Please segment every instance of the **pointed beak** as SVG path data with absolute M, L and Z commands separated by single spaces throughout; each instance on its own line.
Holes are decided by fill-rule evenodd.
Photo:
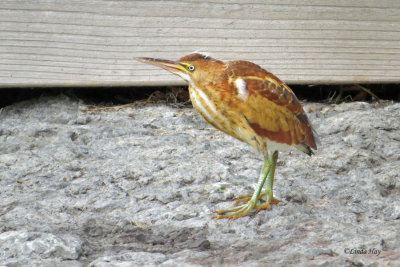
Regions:
M 139 57 L 140 58 L 135 58 L 137 61 L 156 66 L 164 69 L 176 74 L 181 73 L 187 73 L 186 67 L 181 64 L 181 63 L 174 61 L 160 59 L 148 58 L 143 57 Z

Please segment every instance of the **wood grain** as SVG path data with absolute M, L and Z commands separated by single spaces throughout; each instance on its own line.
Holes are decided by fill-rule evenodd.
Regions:
M 211 1 L 106 1 L 96 0 L 22 1 L 2 0 L 0 4 L 0 87 L 88 86 L 182 85 L 183 80 L 163 70 L 133 61 L 134 57 L 153 57 L 176 59 L 194 51 L 204 51 L 219 59 L 227 60 L 244 59 L 258 63 L 288 83 L 307 84 L 330 83 L 384 83 L 400 81 L 400 1 L 346 0 L 319 1 L 315 0 Z

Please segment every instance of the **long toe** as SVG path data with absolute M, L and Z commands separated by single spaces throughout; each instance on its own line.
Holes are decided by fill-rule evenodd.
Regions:
M 244 206 L 246 205 L 240 205 L 242 206 L 238 206 L 230 209 L 222 210 L 220 210 L 216 211 L 217 214 L 222 215 L 226 214 L 231 213 L 237 212 L 239 210 Z
M 276 205 L 280 203 L 281 201 L 273 197 L 272 196 L 272 200 L 268 202 L 272 205 L 272 204 L 275 205 Z
M 254 209 L 255 205 L 256 204 L 252 201 L 250 201 L 246 203 L 246 204 L 226 210 L 221 210 L 215 213 L 220 214 L 214 218 L 219 219 L 221 219 L 226 218 L 234 220 L 247 215 Z
M 256 205 L 255 209 L 257 210 L 257 213 L 261 211 L 262 210 L 266 210 L 271 209 L 271 205 L 275 205 L 279 204 L 280 200 L 273 198 L 272 201 L 268 202 L 265 202 L 261 204 L 257 205 Z
M 214 218 L 218 219 L 222 219 L 226 218 L 235 220 L 236 219 L 243 217 L 247 215 L 254 209 L 257 213 L 263 210 L 271 209 L 271 205 L 276 205 L 281 201 L 275 198 L 271 198 L 273 199 L 269 202 L 265 202 L 261 204 L 255 205 L 255 203 L 254 202 L 250 200 L 245 204 L 238 206 L 234 207 L 230 209 L 215 211 L 218 215 Z M 243 202 L 247 199 L 248 196 L 241 196 L 237 198 L 235 198 L 235 200 L 234 205 Z
M 252 196 L 253 195 L 240 195 L 242 196 L 238 196 L 234 198 L 233 199 L 234 202 L 233 203 L 234 206 L 239 205 L 237 204 L 242 203 L 250 201 L 250 200 Z M 260 193 L 259 199 L 261 199 L 265 197 L 266 197 L 267 193 L 264 191 Z
M 258 204 L 255 208 L 257 211 L 257 213 L 261 211 L 262 210 L 272 209 L 271 208 L 271 207 L 270 203 L 266 202 L 264 203 L 263 203 L 259 205 Z
M 253 196 L 249 195 L 240 195 L 242 196 L 238 196 L 233 199 L 234 202 L 233 203 L 234 206 L 237 206 L 238 204 L 248 202 L 251 198 Z

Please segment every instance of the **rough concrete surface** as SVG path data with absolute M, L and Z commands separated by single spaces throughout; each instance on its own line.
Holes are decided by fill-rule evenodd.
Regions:
M 215 210 L 231 207 L 234 196 L 253 192 L 263 159 L 248 146 L 212 128 L 191 108 L 176 108 L 166 105 L 138 105 L 118 110 L 91 112 L 84 111 L 88 107 L 81 101 L 60 95 L 55 97 L 48 96 L 17 103 L 2 109 L 0 115 L 0 266 L 399 266 L 400 254 L 400 103 L 365 103 L 357 102 L 334 105 L 312 103 L 304 104 L 309 116 L 320 136 L 322 144 L 313 157 L 294 151 L 280 153 L 275 183 L 275 196 L 283 201 L 269 210 L 233 221 L 213 219 Z

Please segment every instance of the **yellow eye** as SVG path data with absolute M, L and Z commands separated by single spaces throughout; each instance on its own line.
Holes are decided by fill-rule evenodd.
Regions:
M 187 68 L 188 70 L 192 72 L 192 71 L 196 70 L 195 69 L 194 65 L 189 65 Z

